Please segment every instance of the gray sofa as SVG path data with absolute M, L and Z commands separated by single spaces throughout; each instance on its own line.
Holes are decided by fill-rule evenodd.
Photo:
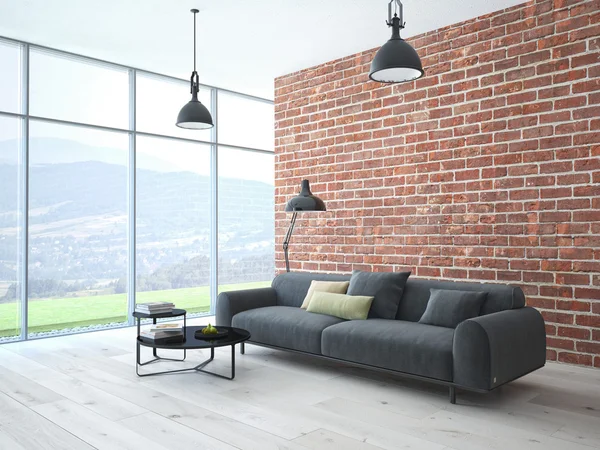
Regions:
M 349 275 L 306 273 L 286 273 L 276 277 L 269 288 L 224 292 L 219 295 L 216 307 L 216 325 L 246 328 L 251 334 L 250 343 L 275 348 L 306 353 L 396 373 L 448 386 L 450 391 L 450 401 L 454 404 L 456 388 L 486 393 L 544 366 L 546 355 L 546 339 L 544 322 L 538 310 L 525 306 L 525 296 L 520 288 L 508 285 L 455 282 L 409 278 L 403 292 L 395 320 L 373 319 L 348 321 L 336 317 L 308 312 L 300 308 L 312 280 L 345 281 L 350 279 Z M 430 288 L 488 292 L 479 317 L 465 320 L 454 329 L 422 324 L 418 322 L 426 308 L 430 293 Z

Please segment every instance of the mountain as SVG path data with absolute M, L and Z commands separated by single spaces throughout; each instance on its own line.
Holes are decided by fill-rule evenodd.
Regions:
M 31 165 L 37 165 L 84 162 L 89 161 L 96 161 L 119 165 L 126 165 L 128 160 L 128 148 L 116 148 L 95 146 L 68 139 L 44 137 L 40 138 L 32 137 L 30 141 L 29 155 Z M 176 166 L 161 158 L 157 158 L 149 154 L 144 154 L 143 158 L 138 158 L 138 168 L 154 171 L 165 172 L 178 170 Z M 16 164 L 18 160 L 19 141 L 13 139 L 0 141 L 0 164 Z
M 32 142 L 29 174 L 30 232 L 30 276 L 71 280 L 76 279 L 106 279 L 119 277 L 127 271 L 127 217 L 128 213 L 127 168 L 123 161 L 122 151 L 86 146 L 66 140 L 48 138 L 47 142 Z M 210 206 L 210 177 L 187 171 L 166 171 L 163 161 L 161 170 L 138 168 L 136 173 L 137 251 L 138 273 L 150 273 L 161 267 L 181 263 L 197 256 L 209 254 Z M 271 183 L 233 178 L 219 178 L 219 254 L 223 261 L 261 256 L 272 259 L 274 231 L 274 189 Z M 11 141 L 0 141 L 0 272 L 13 272 L 16 247 L 16 225 L 18 170 L 14 164 L 4 163 Z M 90 160 L 92 156 L 103 161 Z

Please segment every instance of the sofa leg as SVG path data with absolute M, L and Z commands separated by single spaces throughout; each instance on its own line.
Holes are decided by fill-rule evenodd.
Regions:
M 456 404 L 456 391 L 454 386 L 450 386 L 449 389 L 449 399 L 451 404 Z
M 243 341 L 240 345 L 240 354 L 245 354 L 245 344 Z

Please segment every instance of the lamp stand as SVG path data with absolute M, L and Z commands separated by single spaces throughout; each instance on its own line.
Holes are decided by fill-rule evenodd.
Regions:
M 288 253 L 288 249 L 290 240 L 293 232 L 298 212 L 294 211 L 291 220 L 290 224 L 283 243 L 283 248 L 285 257 L 286 269 L 287 272 L 290 272 Z

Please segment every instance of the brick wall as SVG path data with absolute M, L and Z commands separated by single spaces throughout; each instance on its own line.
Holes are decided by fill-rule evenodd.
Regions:
M 276 132 L 276 203 L 277 269 L 284 270 L 281 244 L 290 218 L 282 211 L 286 200 L 298 192 L 301 179 L 309 178 L 314 193 L 324 199 L 329 211 L 308 217 L 300 215 L 290 249 L 292 270 L 342 272 L 358 269 L 377 271 L 412 269 L 413 276 L 517 284 L 524 289 L 529 305 L 538 308 L 546 319 L 550 360 L 600 367 L 600 0 L 543 0 L 524 4 L 418 36 L 409 40 L 421 56 L 426 76 L 415 82 L 388 86 L 367 80 L 374 49 L 278 78 L 275 84 Z

